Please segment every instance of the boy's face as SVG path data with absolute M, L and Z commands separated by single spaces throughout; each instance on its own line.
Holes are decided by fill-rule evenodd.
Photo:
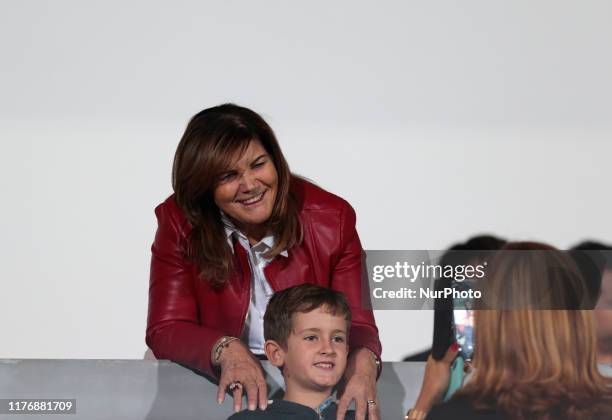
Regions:
M 292 316 L 292 331 L 287 341 L 287 350 L 280 349 L 279 352 L 282 358 L 283 374 L 287 388 L 291 387 L 294 391 L 328 391 L 340 381 L 345 369 L 348 355 L 347 322 L 342 315 L 331 315 L 324 306 L 307 313 L 298 313 Z

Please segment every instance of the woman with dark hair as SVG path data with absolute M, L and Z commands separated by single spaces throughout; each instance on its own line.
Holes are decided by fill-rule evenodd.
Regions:
M 379 372 L 381 347 L 372 312 L 361 307 L 362 248 L 355 227 L 355 213 L 346 201 L 304 180 L 292 175 L 271 128 L 258 114 L 247 108 L 226 104 L 201 111 L 191 119 L 177 148 L 172 175 L 174 194 L 156 208 L 158 228 L 152 250 L 148 321 L 146 340 L 156 357 L 172 360 L 219 378 L 218 400 L 222 403 L 227 387 L 233 393 L 235 411 L 240 409 L 243 390 L 247 393 L 249 409 L 265 408 L 268 398 L 263 373 L 258 359 L 263 357 L 263 317 L 269 297 L 276 291 L 302 283 L 314 283 L 343 292 L 348 298 L 354 317 L 349 337 L 351 351 L 345 377 L 345 385 L 338 411 L 342 415 L 352 400 L 356 401 L 357 415 L 363 417 L 367 410 L 370 419 L 378 418 L 376 403 L 376 379 Z
M 583 308 L 591 302 L 590 293 L 578 269 L 570 256 L 547 245 L 534 243 L 509 243 L 500 251 L 489 265 L 490 270 L 480 287 L 483 300 L 476 303 L 475 320 L 475 345 L 473 365 L 474 369 L 466 384 L 447 402 L 436 406 L 425 416 L 432 404 L 439 401 L 448 385 L 450 364 L 456 351 L 455 345 L 442 360 L 428 359 L 420 395 L 414 409 L 407 414 L 408 419 L 426 418 L 431 420 L 465 418 L 480 419 L 612 419 L 612 381 L 603 377 L 597 369 L 595 329 L 592 311 Z
M 612 376 L 612 245 L 591 241 L 585 241 L 573 247 L 570 252 L 575 259 L 584 276 L 590 279 L 589 284 L 596 300 L 594 312 L 597 328 L 598 360 L 601 372 L 608 376 Z

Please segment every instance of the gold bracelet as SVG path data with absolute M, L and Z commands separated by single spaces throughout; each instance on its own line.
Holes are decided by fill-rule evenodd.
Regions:
M 228 347 L 230 343 L 240 338 L 228 336 L 224 336 L 219 340 L 213 348 L 211 361 L 212 361 L 213 366 L 220 366 L 220 357 L 223 350 Z
M 417 410 L 413 408 L 409 410 L 408 414 L 405 416 L 405 420 L 424 420 L 427 414 L 427 412 Z
M 376 366 L 377 370 L 379 370 L 381 366 L 381 362 L 377 355 L 373 351 L 366 347 L 363 347 L 371 353 L 373 360 Z

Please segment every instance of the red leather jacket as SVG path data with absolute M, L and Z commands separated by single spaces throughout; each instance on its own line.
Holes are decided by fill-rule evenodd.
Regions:
M 184 257 L 184 250 L 191 230 L 191 226 L 171 196 L 155 210 L 158 220 L 158 227 L 152 249 L 148 318 L 146 341 L 157 358 L 171 360 L 214 375 L 210 359 L 212 346 L 222 336 L 241 336 L 247 314 L 250 296 L 251 275 L 246 252 L 237 242 L 234 249 L 236 271 L 222 290 L 213 290 L 206 282 L 198 278 L 195 265 Z M 347 296 L 352 312 L 352 324 L 349 335 L 351 348 L 366 347 L 380 357 L 381 345 L 372 312 L 363 308 L 361 299 L 362 249 L 355 227 L 355 212 L 346 201 L 303 180 L 293 179 L 291 187 L 300 204 L 299 216 L 304 228 L 304 242 L 289 249 L 287 257 L 278 256 L 265 267 L 265 276 L 275 292 L 301 283 L 315 283 L 341 291 Z

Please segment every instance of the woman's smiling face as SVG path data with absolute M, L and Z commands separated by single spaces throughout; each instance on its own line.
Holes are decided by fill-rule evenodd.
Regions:
M 233 221 L 237 228 L 249 236 L 249 232 L 265 233 L 262 229 L 272 214 L 277 192 L 278 176 L 273 160 L 263 147 L 259 140 L 253 139 L 242 154 L 235 156 L 230 165 L 219 177 L 217 185 L 214 191 L 214 200 L 217 206 Z

